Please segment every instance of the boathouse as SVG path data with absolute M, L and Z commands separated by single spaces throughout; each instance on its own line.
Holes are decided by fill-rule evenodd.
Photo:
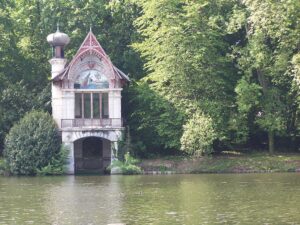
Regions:
M 51 72 L 52 76 L 52 114 L 61 132 L 62 142 L 70 150 L 68 168 L 68 173 L 71 174 L 84 172 L 103 173 L 115 157 L 118 150 L 118 141 L 120 140 L 123 128 L 121 112 L 121 93 L 123 85 L 130 79 L 113 64 L 91 30 L 89 32 L 72 60 L 68 63 L 64 55 L 64 47 L 71 41 L 67 34 L 60 32 L 58 27 L 57 32 L 48 35 L 47 40 L 53 49 L 52 59 L 49 60 L 52 68 Z

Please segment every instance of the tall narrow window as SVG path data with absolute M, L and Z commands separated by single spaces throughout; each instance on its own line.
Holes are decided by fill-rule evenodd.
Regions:
M 75 118 L 82 118 L 82 94 L 80 93 L 75 93 Z
M 93 118 L 100 118 L 100 102 L 99 93 L 95 93 L 91 94 L 93 95 Z
M 75 93 L 75 118 L 84 118 L 89 119 L 93 118 L 97 119 L 102 118 L 109 118 L 109 108 L 108 93 Z
M 109 118 L 109 113 L 108 98 L 108 93 L 103 93 L 102 96 L 102 118 Z
M 84 118 L 91 118 L 91 94 L 89 93 L 84 93 Z

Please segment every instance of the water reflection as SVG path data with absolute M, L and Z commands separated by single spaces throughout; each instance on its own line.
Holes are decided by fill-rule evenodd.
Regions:
M 8 178 L 0 177 L 0 224 L 73 224 L 95 224 L 124 223 L 128 225 L 155 224 L 159 225 L 206 224 L 299 224 L 300 218 L 298 211 L 300 207 L 300 174 L 247 174 L 237 175 L 229 174 L 215 175 L 182 175 L 160 176 L 100 176 L 32 177 Z
M 212 174 L 210 175 L 199 175 L 134 177 L 130 180 L 127 180 L 127 185 L 122 185 L 125 190 L 132 188 L 138 183 L 141 184 L 136 187 L 136 191 L 141 192 L 141 196 L 134 195 L 131 193 L 123 204 L 122 214 L 123 220 L 128 222 L 128 224 L 159 224 L 163 225 L 174 224 L 268 224 L 298 224 L 300 220 L 300 216 L 297 212 L 300 206 L 300 178 L 299 174 L 244 174 L 238 175 L 228 174 L 216 175 Z M 132 185 L 128 182 L 132 181 Z
M 119 218 L 120 210 L 122 206 L 122 196 L 120 192 L 119 182 L 117 177 L 109 176 L 104 177 L 96 176 L 90 177 L 86 176 L 72 177 L 73 176 L 67 178 L 63 184 L 64 185 L 54 186 L 50 188 L 48 193 L 45 193 L 48 197 L 49 202 L 45 205 L 45 209 L 51 218 L 51 224 L 99 224 L 116 223 L 121 222 Z
M 0 177 L 0 224 L 29 224 L 46 223 L 44 224 L 50 223 L 47 216 L 47 212 L 40 210 L 41 207 L 45 201 L 43 194 L 44 188 L 44 178 L 37 179 L 29 178 L 15 178 L 17 177 L 9 178 L 4 178 Z

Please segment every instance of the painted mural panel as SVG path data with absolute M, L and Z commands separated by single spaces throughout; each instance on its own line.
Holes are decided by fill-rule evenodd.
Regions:
M 77 78 L 74 86 L 75 88 L 84 89 L 102 89 L 109 88 L 109 83 L 107 77 L 99 71 L 95 70 L 87 70 L 82 72 L 81 72 L 79 76 Z

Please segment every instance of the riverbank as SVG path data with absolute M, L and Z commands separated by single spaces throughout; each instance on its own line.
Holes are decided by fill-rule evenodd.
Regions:
M 248 154 L 236 152 L 225 152 L 216 156 L 196 157 L 172 156 L 152 159 L 144 159 L 137 165 L 141 167 L 144 174 L 172 174 L 176 173 L 180 174 L 203 173 L 258 173 L 281 172 L 300 172 L 300 154 L 279 154 L 270 155 L 266 153 L 254 153 Z M 4 173 L 4 162 L 3 158 L 0 158 L 0 175 Z
M 255 173 L 278 172 L 300 172 L 300 154 L 278 154 L 270 155 L 266 153 L 256 153 L 248 154 L 236 152 L 224 152 L 223 154 L 206 157 L 169 157 L 153 159 L 145 159 L 141 161 L 140 165 L 145 174 L 184 173 Z

